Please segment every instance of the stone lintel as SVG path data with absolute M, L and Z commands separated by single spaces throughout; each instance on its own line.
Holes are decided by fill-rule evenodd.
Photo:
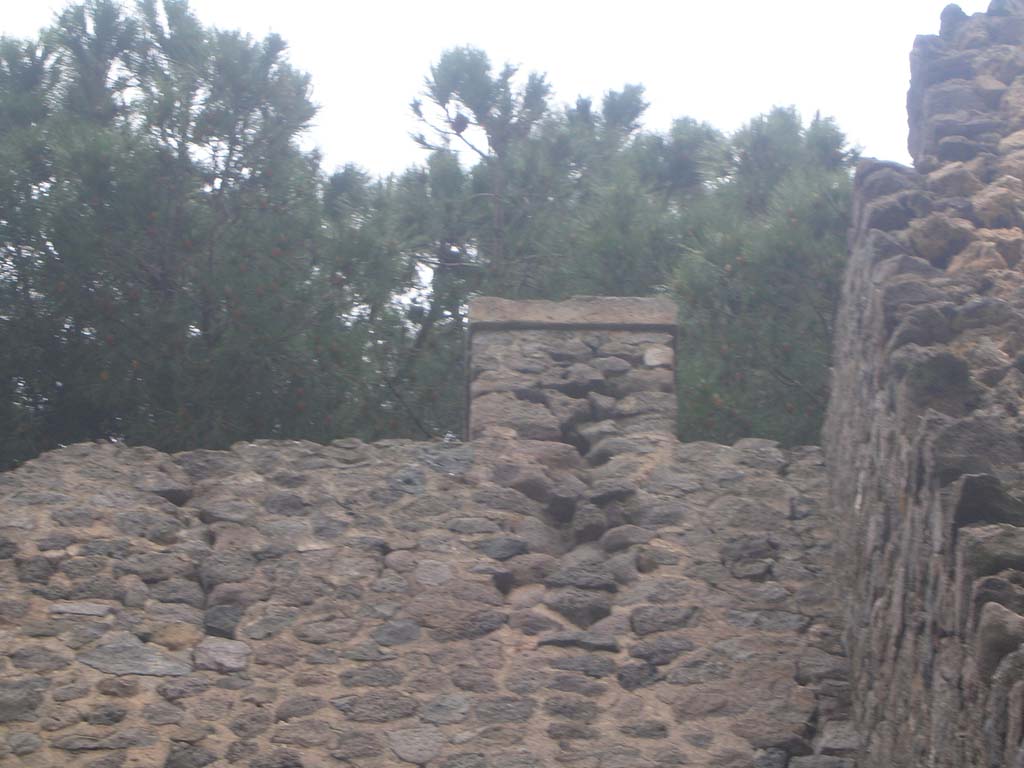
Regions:
M 599 296 L 577 296 L 563 301 L 533 300 L 511 300 L 493 297 L 479 297 L 472 300 L 469 309 L 470 329 L 572 329 L 593 327 L 597 328 L 675 331 L 677 324 L 677 304 L 669 298 L 609 297 Z

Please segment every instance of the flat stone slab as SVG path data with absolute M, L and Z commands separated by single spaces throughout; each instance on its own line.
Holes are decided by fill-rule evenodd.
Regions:
M 129 632 L 121 632 L 113 635 L 104 643 L 91 650 L 78 655 L 79 661 L 104 673 L 119 675 L 182 676 L 192 672 L 191 665 L 144 643 Z
M 469 313 L 471 325 L 480 328 L 574 328 L 590 326 L 647 329 L 675 329 L 678 310 L 675 302 L 667 298 L 609 297 L 580 296 L 561 301 L 533 300 L 516 301 L 492 297 L 479 297 L 471 301 Z

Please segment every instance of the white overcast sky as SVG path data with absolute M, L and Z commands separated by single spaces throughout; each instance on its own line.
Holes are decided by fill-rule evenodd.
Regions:
M 644 121 L 647 128 L 664 131 L 675 117 L 690 116 L 729 131 L 774 105 L 795 105 L 806 119 L 818 111 L 835 117 L 850 139 L 868 155 L 907 163 L 905 98 L 909 77 L 908 57 L 915 35 L 937 33 L 940 13 L 948 0 L 622 0 L 516 0 L 504 3 L 458 0 L 408 2 L 403 0 L 192 0 L 191 6 L 206 25 L 242 30 L 258 37 L 277 31 L 289 44 L 292 63 L 313 75 L 314 99 L 321 108 L 308 142 L 323 149 L 327 169 L 353 161 L 378 174 L 399 170 L 424 158 L 408 136 L 417 127 L 407 105 L 422 90 L 424 76 L 445 48 L 469 44 L 486 50 L 497 68 L 506 61 L 547 74 L 559 102 L 573 102 L 579 94 L 595 98 L 626 83 L 643 83 L 651 106 Z M 0 34 L 29 37 L 49 22 L 66 0 L 0 0 Z M 968 13 L 984 11 L 989 0 L 965 0 L 960 6 Z

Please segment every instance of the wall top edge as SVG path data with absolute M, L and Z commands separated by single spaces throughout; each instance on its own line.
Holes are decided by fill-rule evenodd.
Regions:
M 477 297 L 470 302 L 469 319 L 472 328 L 550 328 L 554 329 L 586 327 L 652 329 L 674 329 L 677 325 L 678 308 L 673 300 L 666 298 L 576 296 L 563 301 L 533 300 L 511 300 L 492 297 Z

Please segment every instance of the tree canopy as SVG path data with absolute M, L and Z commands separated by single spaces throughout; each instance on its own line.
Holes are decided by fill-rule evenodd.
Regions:
M 792 109 L 775 109 L 730 135 L 683 116 L 664 133 L 643 130 L 645 91 L 636 83 L 567 105 L 555 104 L 546 76 L 494 65 L 483 51 L 467 47 L 442 52 L 411 108 L 424 163 L 379 179 L 352 165 L 328 173 L 299 140 L 315 116 L 309 77 L 289 65 L 285 41 L 203 27 L 184 0 L 141 0 L 131 12 L 112 0 L 71 4 L 36 40 L 0 39 L 0 388 L 0 467 L 55 446 L 85 439 L 114 438 L 170 450 L 224 446 L 248 438 L 437 437 L 458 433 L 462 418 L 461 372 L 468 299 L 479 293 L 520 298 L 666 293 L 679 299 L 683 331 L 680 377 L 681 437 L 729 440 L 750 433 L 792 442 L 815 442 L 825 400 L 833 318 L 845 245 L 853 157 L 835 123 L 819 116 L 806 125 Z

